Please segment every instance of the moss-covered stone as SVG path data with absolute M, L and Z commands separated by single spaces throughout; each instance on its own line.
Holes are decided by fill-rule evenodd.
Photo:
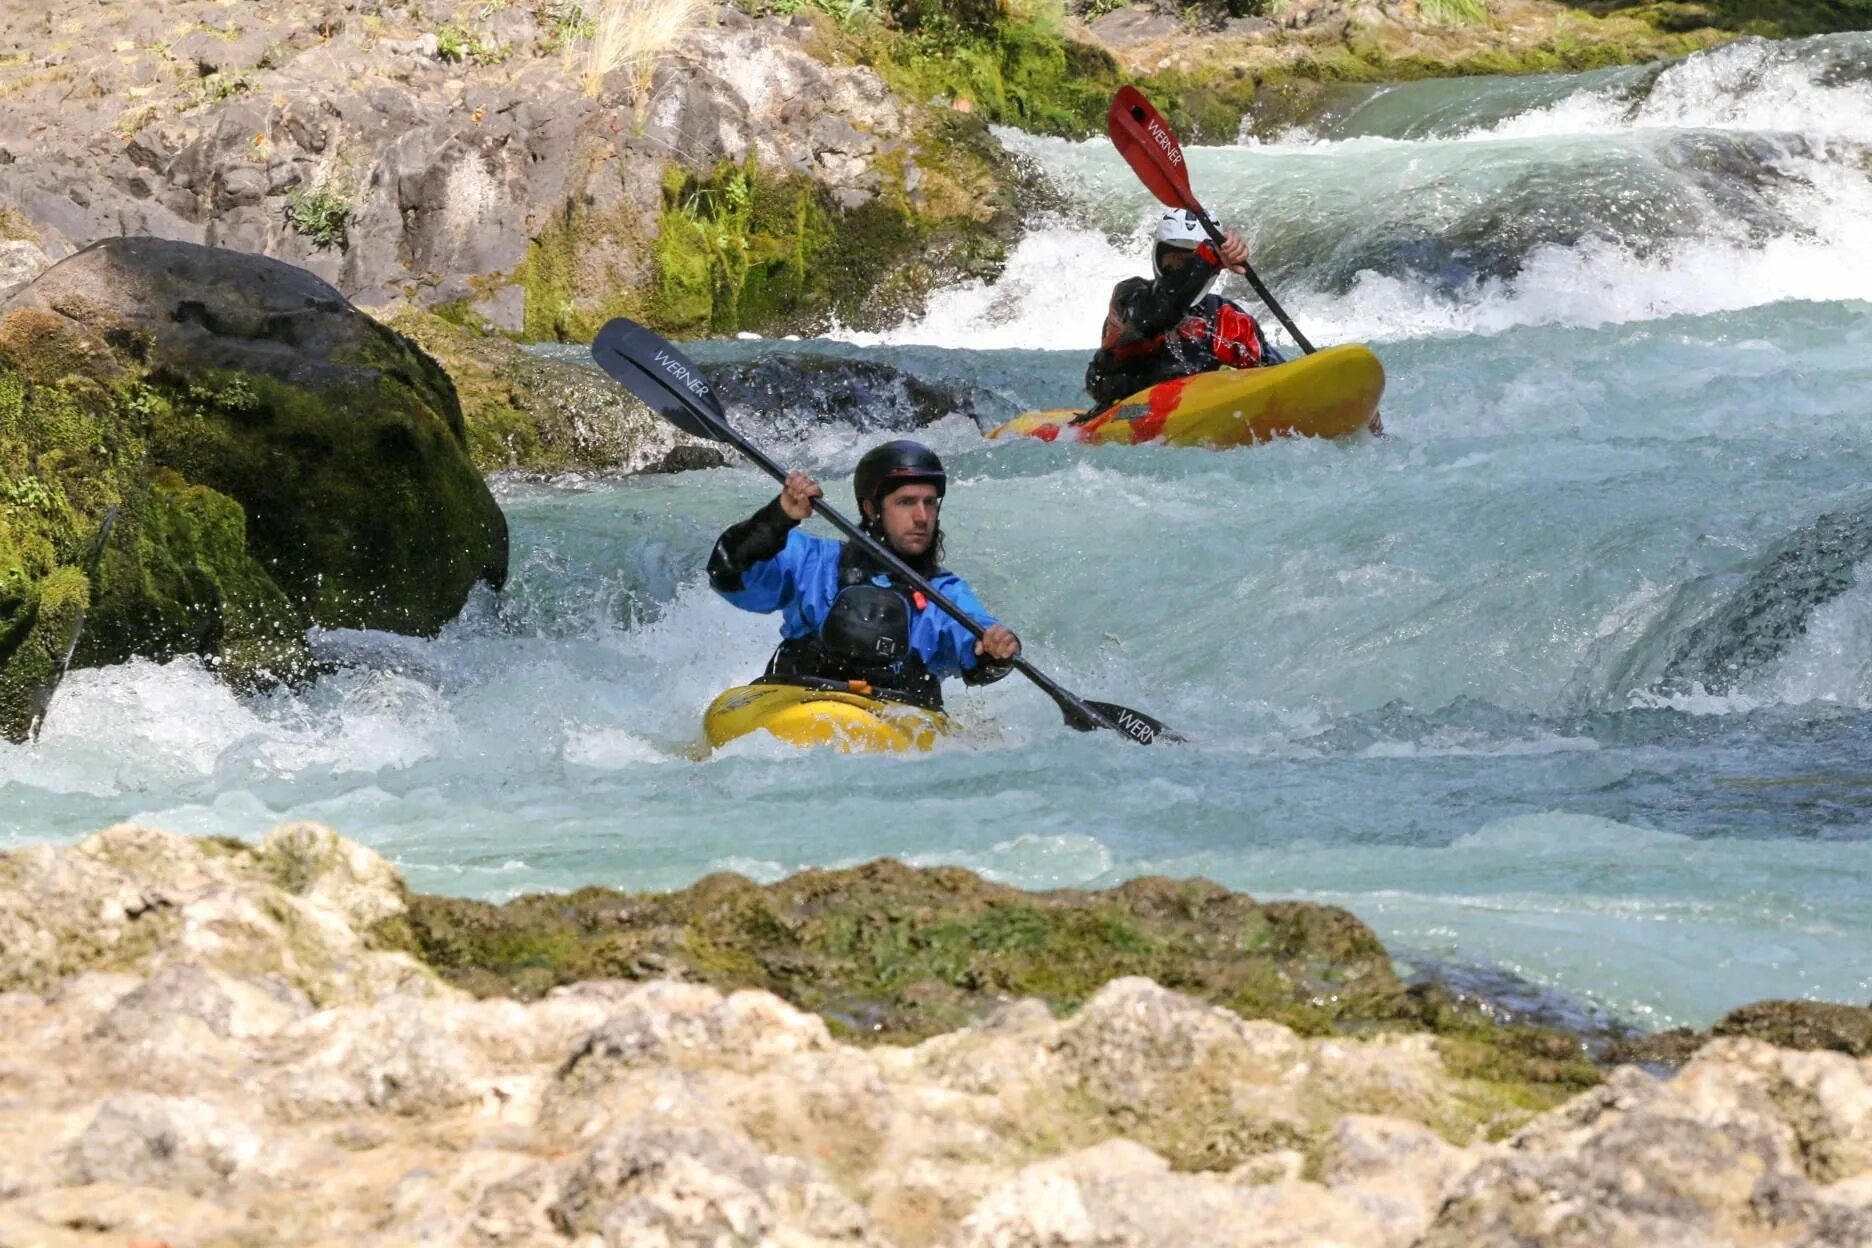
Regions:
M 838 211 L 822 187 L 802 176 L 767 177 L 752 158 L 744 165 L 726 165 L 705 176 L 689 175 L 674 165 L 665 173 L 663 210 L 656 243 L 657 283 L 652 312 L 655 321 L 677 333 L 691 335 L 755 326 L 771 328 L 822 319 L 841 294 L 836 276 L 820 272 L 839 249 Z M 866 235 L 853 228 L 847 242 L 864 242 Z
M 68 654 L 78 666 L 187 653 L 208 655 L 241 684 L 262 683 L 307 669 L 303 632 L 311 623 L 433 631 L 455 613 L 475 580 L 505 573 L 505 522 L 465 455 L 466 435 L 452 385 L 436 364 L 410 343 L 351 309 L 328 286 L 279 262 L 153 240 L 112 240 L 58 265 L 0 307 L 0 732 L 16 740 L 28 730 Z
M 1275 131 L 1315 116 L 1332 84 L 1403 81 L 1431 77 L 1577 71 L 1684 55 L 1746 34 L 1785 37 L 1872 27 L 1872 0 L 1809 0 L 1781 5 L 1767 0 L 1613 3 L 1523 5 L 1511 22 L 1444 23 L 1399 12 L 1379 24 L 1339 23 L 1265 36 L 1227 35 L 1197 6 L 1185 6 L 1186 21 L 1174 36 L 1123 48 L 1107 48 L 1066 27 L 1056 7 L 1037 2 L 963 6 L 895 4 L 891 23 L 866 26 L 829 41 L 834 54 L 871 64 L 905 99 L 950 101 L 996 123 L 1072 138 L 1101 133 L 1112 90 L 1133 81 L 1150 96 L 1186 143 L 1233 142 L 1245 117 L 1258 133 Z
M 1857 1057 L 1872 1057 L 1872 1006 L 1859 1007 L 1823 1002 L 1777 1000 L 1752 1003 L 1729 1013 L 1712 1028 L 1713 1036 L 1746 1036 L 1787 1048 L 1836 1051 Z
M 978 1020 L 1008 998 L 1038 997 L 1057 1010 L 1071 1011 L 1114 978 L 1137 975 L 1251 1017 L 1277 1020 L 1309 1035 L 1384 1030 L 1434 1031 L 1448 1043 L 1447 1056 L 1509 1123 L 1523 1110 L 1551 1105 L 1599 1078 L 1576 1039 L 1535 1028 L 1500 1028 L 1482 1012 L 1433 989 L 1405 987 L 1372 931 L 1342 909 L 1302 903 L 1261 904 L 1209 882 L 1145 878 L 1102 892 L 1026 892 L 990 883 L 958 868 L 915 869 L 881 860 L 853 869 L 807 871 L 766 887 L 723 873 L 672 894 L 630 894 L 590 887 L 569 895 L 527 896 L 503 905 L 421 895 L 412 897 L 406 926 L 381 938 L 402 943 L 453 982 L 483 995 L 537 996 L 558 985 L 591 978 L 687 978 L 726 988 L 761 987 L 825 1016 L 835 1027 L 861 1038 L 903 1040 L 932 1036 Z
M 1822 1002 L 1773 1000 L 1748 1004 L 1729 1013 L 1708 1030 L 1681 1028 L 1623 1038 L 1601 1055 L 1604 1061 L 1635 1063 L 1666 1069 L 1682 1066 L 1713 1038 L 1739 1036 L 1761 1040 L 1784 1048 L 1836 1051 L 1859 1057 L 1872 1056 L 1872 1005 L 1862 1007 Z
M 530 242 L 527 258 L 515 275 L 526 296 L 522 336 L 532 341 L 588 341 L 605 321 L 619 315 L 645 320 L 648 312 L 643 291 L 647 274 L 642 267 L 619 268 L 618 257 L 649 251 L 637 213 L 631 208 L 600 209 L 588 205 L 579 197 L 572 197 Z
M 1712 29 L 1771 38 L 1790 38 L 1843 31 L 1872 29 L 1872 0 L 1665 0 L 1659 3 L 1601 2 L 1587 6 L 1594 11 L 1625 14 L 1643 19 L 1661 30 L 1677 32 Z
M 1113 90 L 1124 80 L 1118 63 L 1104 47 L 1068 35 L 1058 8 L 1044 3 L 1015 3 L 1002 6 L 897 6 L 898 22 L 894 28 L 873 30 L 860 40 L 859 58 L 874 66 L 899 95 L 914 101 L 948 100 L 993 122 L 1042 133 L 1082 136 L 1099 128 Z
M 471 457 L 481 472 L 512 471 L 543 475 L 638 472 L 721 465 L 726 460 L 718 446 L 679 434 L 617 384 L 588 367 L 533 355 L 505 338 L 453 324 L 438 315 L 405 308 L 389 322 L 445 365 L 460 399 Z
M 18 565 L 9 567 L 5 523 L 0 520 L 0 734 L 15 740 L 33 731 L 42 717 L 82 626 L 89 603 L 89 583 L 80 568 L 60 566 L 30 585 L 21 585 L 15 574 Z

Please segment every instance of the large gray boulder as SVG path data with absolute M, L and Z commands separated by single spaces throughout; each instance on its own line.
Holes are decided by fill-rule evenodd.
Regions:
M 432 633 L 457 614 L 476 582 L 503 583 L 508 553 L 505 519 L 470 461 L 460 405 L 448 376 L 420 348 L 355 309 L 327 282 L 281 261 L 177 241 L 108 239 L 55 265 L 0 302 L 0 469 L 11 505 L 0 516 L 0 732 L 18 738 L 30 728 L 66 660 L 83 666 L 193 652 L 215 658 L 243 679 L 289 674 L 304 660 L 300 640 L 310 625 Z

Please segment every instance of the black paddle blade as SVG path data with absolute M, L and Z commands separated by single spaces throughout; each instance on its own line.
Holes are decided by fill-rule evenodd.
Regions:
M 607 322 L 595 337 L 590 350 L 596 364 L 664 418 L 686 433 L 713 440 L 726 440 L 720 427 L 709 420 L 726 422 L 726 414 L 720 402 L 697 366 L 660 335 L 624 317 Z
M 1171 743 L 1184 743 L 1187 739 L 1154 718 L 1133 709 L 1111 703 L 1088 699 L 1080 699 L 1083 704 L 1105 718 L 1108 724 L 1070 714 L 1066 717 L 1069 726 L 1081 732 L 1109 726 L 1129 737 L 1140 744 Z

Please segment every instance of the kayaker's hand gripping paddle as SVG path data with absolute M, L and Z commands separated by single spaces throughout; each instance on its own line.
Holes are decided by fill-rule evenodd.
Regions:
M 1219 252 L 1224 240 L 1220 229 L 1192 193 L 1182 150 L 1172 130 L 1143 94 L 1128 84 L 1116 91 L 1108 112 L 1108 133 L 1115 147 L 1154 196 L 1167 207 L 1184 209 L 1196 216 Z M 1315 350 L 1249 264 L 1244 262 L 1241 270 L 1255 292 L 1303 350 L 1310 355 Z
M 602 369 L 652 409 L 684 432 L 733 446 L 775 480 L 784 483 L 788 472 L 733 428 L 702 372 L 667 340 L 629 319 L 617 318 L 603 325 L 591 347 L 593 357 Z M 1079 731 L 1110 729 L 1142 744 L 1185 739 L 1154 718 L 1127 707 L 1076 697 L 1018 656 L 1010 663 L 1051 697 L 1060 708 L 1068 726 Z M 821 499 L 815 497 L 812 508 L 847 537 L 964 626 L 977 639 L 984 637 L 984 628 L 895 555 Z

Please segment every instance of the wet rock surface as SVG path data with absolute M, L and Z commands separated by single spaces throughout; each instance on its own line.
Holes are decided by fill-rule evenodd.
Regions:
M 1063 1019 L 1038 1000 L 1007 1000 L 976 1024 L 906 1046 L 839 1041 L 823 1020 L 765 992 L 666 980 L 568 982 L 531 1001 L 469 997 L 384 941 L 423 910 L 379 856 L 314 825 L 287 825 L 253 846 L 119 826 L 77 843 L 0 854 L 0 1236 L 7 1242 L 68 1245 L 298 1243 L 1035 1245 L 1462 1245 L 1798 1243 L 1823 1248 L 1863 1244 L 1872 1218 L 1872 1059 L 1735 1037 L 1708 1043 L 1670 1080 L 1628 1067 L 1543 1114 L 1456 1068 L 1425 1034 L 1306 1035 L 1131 977 L 1099 984 Z M 826 908 L 851 880 L 814 872 L 809 886 Z M 927 871 L 952 890 L 962 873 Z
M 986 429 L 996 423 L 990 397 L 971 388 L 927 381 L 888 363 L 788 352 L 741 364 L 717 364 L 704 369 L 717 393 L 736 417 L 745 413 L 781 435 L 797 435 L 826 424 L 850 425 L 864 432 L 909 432 L 952 416 L 961 416 Z
M 461 402 L 468 444 L 475 466 L 483 472 L 509 472 L 543 479 L 683 470 L 718 466 L 728 461 L 721 446 L 679 432 L 594 367 L 533 354 L 505 338 L 465 329 L 414 309 L 404 309 L 388 322 L 433 355 L 448 372 Z
M 66 259 L 0 302 L 0 458 L 7 502 L 0 516 L 0 733 L 16 738 L 30 731 L 68 662 L 87 667 L 142 656 L 205 655 L 242 685 L 289 678 L 306 667 L 303 632 L 313 624 L 432 634 L 457 613 L 477 581 L 500 585 L 506 574 L 506 521 L 470 462 L 455 388 L 430 356 L 352 307 L 335 289 L 309 272 L 262 257 L 161 239 L 110 239 Z

